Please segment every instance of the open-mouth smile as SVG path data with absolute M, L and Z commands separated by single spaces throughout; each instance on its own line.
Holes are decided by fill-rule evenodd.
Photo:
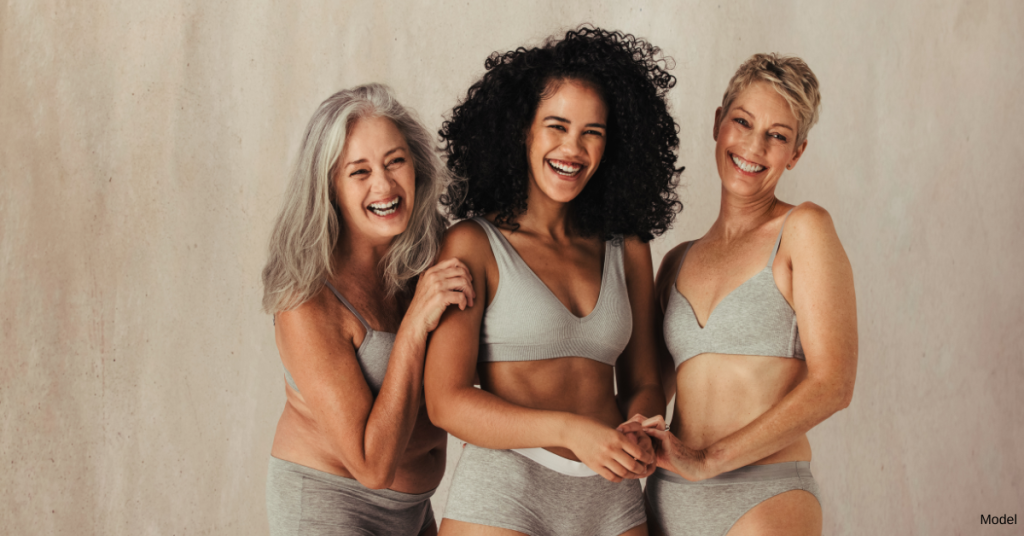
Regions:
M 367 206 L 367 209 L 377 216 L 388 216 L 395 213 L 399 208 L 402 198 L 397 196 L 390 200 L 380 202 L 372 203 Z
M 553 171 L 559 175 L 567 177 L 575 177 L 584 167 L 582 164 L 570 162 L 562 160 L 547 160 L 547 164 Z
M 734 154 L 729 153 L 730 158 L 736 167 L 742 171 L 748 173 L 755 174 L 763 171 L 765 167 L 755 163 L 746 160 Z

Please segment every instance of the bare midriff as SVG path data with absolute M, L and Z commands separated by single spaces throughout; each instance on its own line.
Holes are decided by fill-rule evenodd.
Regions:
M 535 361 L 481 363 L 478 368 L 483 389 L 511 403 L 533 409 L 564 412 L 592 418 L 614 428 L 624 421 L 615 399 L 612 366 L 591 359 L 580 357 L 562 357 Z M 558 447 L 544 447 L 549 451 L 567 459 L 580 461 L 569 449 Z
M 670 430 L 690 449 L 701 450 L 741 429 L 766 412 L 781 400 L 806 376 L 806 365 L 803 360 L 775 357 L 720 354 L 709 353 L 696 356 L 684 362 L 676 371 L 676 401 Z M 753 463 L 757 465 L 795 461 L 809 461 L 811 457 L 810 445 L 805 434 L 795 441 L 777 452 Z
M 271 453 L 274 457 L 328 473 L 348 478 L 355 478 L 339 457 L 304 401 L 301 394 L 288 387 L 286 406 L 278 424 Z M 419 494 L 435 489 L 443 476 L 445 465 L 447 433 L 432 424 L 428 417 L 425 404 L 421 404 L 411 438 L 398 466 L 395 478 L 389 489 L 410 494 Z

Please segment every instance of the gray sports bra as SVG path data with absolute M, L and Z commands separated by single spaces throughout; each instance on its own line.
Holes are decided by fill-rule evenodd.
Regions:
M 498 229 L 486 219 L 476 216 L 475 220 L 485 230 L 500 273 L 499 286 L 493 299 L 485 311 L 481 331 L 479 362 L 529 361 L 574 356 L 587 358 L 613 366 L 631 338 L 632 319 L 623 266 L 622 239 L 617 237 L 606 242 L 602 280 L 598 300 L 592 312 L 583 318 L 573 315 L 529 267 Z
M 326 282 L 327 287 L 331 290 L 342 304 L 351 311 L 364 327 L 367 333 L 356 352 L 356 357 L 365 378 L 374 396 L 378 394 L 385 376 L 392 348 L 397 334 L 373 330 L 366 321 L 357 311 L 330 283 Z M 290 373 L 285 369 L 286 380 L 291 387 L 297 391 L 298 389 Z
M 679 292 L 674 281 L 670 293 L 664 319 L 664 333 L 666 344 L 677 368 L 688 359 L 706 353 L 770 356 L 805 359 L 798 331 L 796 314 L 774 283 L 772 267 L 781 242 L 781 228 L 773 251 L 766 267 L 735 289 L 719 302 L 708 318 L 704 328 L 700 327 L 689 301 Z M 690 247 L 692 241 L 684 251 L 677 270 L 677 278 Z M 783 218 L 783 229 L 788 215 Z

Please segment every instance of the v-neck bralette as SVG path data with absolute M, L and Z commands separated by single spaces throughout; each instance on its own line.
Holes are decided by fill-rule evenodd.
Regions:
M 479 362 L 531 361 L 573 356 L 587 358 L 613 366 L 629 341 L 632 329 L 632 319 L 623 266 L 622 237 L 617 237 L 605 243 L 604 266 L 598 300 L 593 310 L 585 317 L 575 317 L 522 259 L 494 224 L 477 216 L 474 220 L 485 230 L 498 266 L 499 282 L 494 298 L 485 310 L 481 332 Z
M 781 228 L 767 266 L 728 294 L 715 306 L 702 329 L 689 301 L 679 291 L 674 280 L 664 315 L 664 333 L 666 344 L 677 368 L 688 359 L 704 353 L 769 356 L 805 359 L 799 336 L 796 314 L 776 286 L 772 269 L 781 241 L 782 233 Z M 677 271 L 677 280 L 692 241 L 682 254 Z M 783 229 L 788 215 L 783 218 Z

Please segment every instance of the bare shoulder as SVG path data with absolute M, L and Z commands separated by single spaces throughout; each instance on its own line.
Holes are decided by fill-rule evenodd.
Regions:
M 443 240 L 440 260 L 449 257 L 456 256 L 462 259 L 469 257 L 479 257 L 482 251 L 491 252 L 487 234 L 481 225 L 474 221 L 468 220 L 463 220 L 450 227 L 446 232 Z
M 663 307 L 668 294 L 668 290 L 675 284 L 677 270 L 681 258 L 686 248 L 692 241 L 684 241 L 669 250 L 664 256 L 655 278 L 655 290 L 656 294 L 662 302 Z
M 806 202 L 794 207 L 786 223 L 784 232 L 791 242 L 795 240 L 801 241 L 805 240 L 814 241 L 833 238 L 837 239 L 835 228 L 830 214 L 826 209 L 812 202 Z
M 782 243 L 789 258 L 798 263 L 802 260 L 826 263 L 831 266 L 842 265 L 849 266 L 849 261 L 837 234 L 832 218 L 827 210 L 811 202 L 804 202 L 793 209 L 785 225 Z
M 335 345 L 346 342 L 351 345 L 353 341 L 355 329 L 348 320 L 347 315 L 339 314 L 337 300 L 326 286 L 315 295 L 294 309 L 278 312 L 275 316 L 276 332 L 279 345 L 283 351 L 316 344 L 321 342 L 327 345 Z
M 676 245 L 665 254 L 657 273 L 656 283 L 660 288 L 666 278 L 675 280 L 674 279 L 679 262 L 686 248 L 692 241 L 685 241 Z

